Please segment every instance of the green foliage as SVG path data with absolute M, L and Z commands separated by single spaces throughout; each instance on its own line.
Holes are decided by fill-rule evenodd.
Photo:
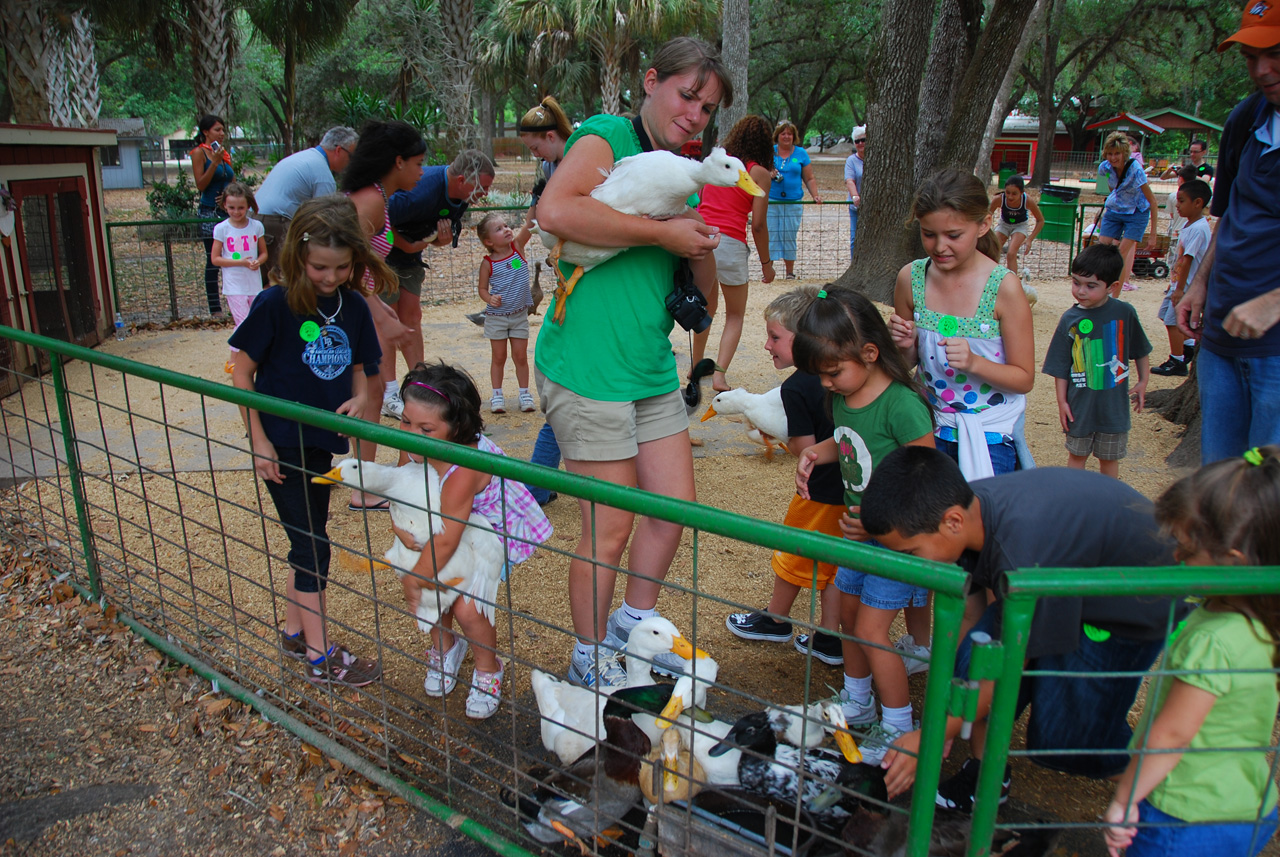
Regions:
M 185 170 L 180 170 L 176 181 L 173 185 L 161 179 L 151 183 L 151 188 L 146 195 L 152 218 L 169 220 L 192 218 L 196 216 L 199 192 Z
M 257 159 L 253 152 L 247 148 L 233 147 L 231 154 L 232 160 L 232 167 L 235 173 L 236 180 L 252 188 L 257 186 L 262 180 L 262 176 L 250 171 L 257 166 Z
M 145 45 L 136 53 L 126 54 L 100 68 L 99 84 L 102 101 L 102 115 L 107 117 L 144 118 L 149 133 L 163 135 L 189 128 L 194 121 L 195 112 L 193 92 L 189 76 L 166 68 L 152 45 Z M 113 53 L 118 47 L 111 40 L 99 40 L 98 56 Z M 185 48 L 173 61 L 180 68 L 190 68 Z

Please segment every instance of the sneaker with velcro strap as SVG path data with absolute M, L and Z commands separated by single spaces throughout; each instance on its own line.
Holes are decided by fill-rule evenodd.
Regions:
M 982 762 L 971 757 L 965 761 L 958 772 L 939 784 L 935 800 L 937 806 L 951 810 L 968 813 L 972 812 Z M 1006 764 L 998 803 L 1002 805 L 1007 802 L 1011 784 L 1011 767 Z
M 308 680 L 316 684 L 341 685 L 351 687 L 363 687 L 376 681 L 381 675 L 381 669 L 379 661 L 357 657 L 343 646 L 334 646 L 320 664 L 309 663 Z

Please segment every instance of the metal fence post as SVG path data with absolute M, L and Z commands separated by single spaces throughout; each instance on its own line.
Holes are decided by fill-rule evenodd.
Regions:
M 1004 652 L 1003 674 L 996 682 L 990 711 L 987 720 L 987 732 L 973 810 L 971 838 L 968 853 L 969 857 L 989 857 L 999 805 L 999 800 L 1015 717 L 1028 638 L 1036 600 L 1032 598 L 1006 598 L 1003 602 L 1003 619 L 1002 640 Z
M 176 281 L 171 242 L 171 235 L 169 229 L 165 227 L 164 234 L 164 245 L 170 308 L 170 321 L 175 322 L 179 319 L 176 290 Z
M 51 372 L 60 425 L 67 461 L 68 473 L 85 561 L 90 591 L 95 599 L 101 599 L 102 593 L 95 556 L 78 456 L 62 359 L 57 353 L 51 353 Z
M 935 811 L 935 796 L 940 780 L 947 719 L 947 700 L 954 668 L 965 604 L 964 596 L 937 593 L 935 597 L 933 645 L 922 713 L 922 727 L 916 778 L 909 815 L 908 857 L 927 857 Z

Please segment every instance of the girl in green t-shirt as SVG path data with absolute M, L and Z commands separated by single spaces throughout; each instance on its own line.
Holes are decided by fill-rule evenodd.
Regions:
M 1268 755 L 1279 699 L 1276 672 L 1280 634 L 1280 595 L 1212 597 L 1191 614 L 1164 656 L 1164 670 L 1181 672 L 1173 678 L 1162 674 L 1153 679 L 1151 701 L 1130 745 L 1134 755 L 1105 814 L 1107 844 L 1112 857 L 1200 853 L 1226 857 L 1251 857 L 1261 851 L 1277 827 L 1276 796 Z M 1280 446 L 1249 449 L 1242 457 L 1214 462 L 1171 486 L 1156 504 L 1156 518 L 1178 541 L 1177 556 L 1191 566 L 1280 565 Z

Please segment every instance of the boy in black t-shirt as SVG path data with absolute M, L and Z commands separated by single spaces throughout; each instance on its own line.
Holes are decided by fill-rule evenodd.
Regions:
M 1127 453 L 1127 436 L 1131 423 L 1129 411 L 1129 361 L 1134 360 L 1139 378 L 1132 391 L 1135 411 L 1142 412 L 1150 371 L 1148 356 L 1152 349 L 1132 305 L 1111 297 L 1111 288 L 1118 286 L 1125 262 L 1115 246 L 1096 243 L 1082 250 L 1071 265 L 1072 294 L 1078 303 L 1064 313 L 1049 345 L 1042 372 L 1055 377 L 1060 424 L 1066 436 L 1069 468 L 1084 469 L 1090 453 L 1097 457 L 1102 474 L 1119 478 L 1119 462 Z
M 956 465 L 945 453 L 907 446 L 888 455 L 874 472 L 862 499 L 861 513 L 864 529 L 887 548 L 939 562 L 960 564 L 981 588 L 971 597 L 984 612 L 972 631 L 984 631 L 998 639 L 1002 606 L 998 598 L 988 605 L 988 592 L 998 596 L 1000 578 L 1008 571 L 1039 566 L 1078 568 L 1173 565 L 1173 542 L 1158 529 L 1151 502 L 1122 482 L 1085 471 L 1042 467 L 967 483 Z M 1030 705 L 1026 744 L 1037 764 L 1069 773 L 1104 779 L 1124 771 L 1131 732 L 1126 716 L 1135 700 L 1142 676 L 1162 650 L 1171 625 L 1185 614 L 1186 606 L 1166 597 L 1046 597 L 1037 604 L 1028 640 L 1026 669 L 1067 673 L 1023 678 L 1018 712 Z M 940 785 L 936 802 L 947 808 L 970 811 L 986 733 L 992 686 L 984 681 L 971 744 L 974 755 L 958 773 Z M 884 759 L 890 796 L 906 791 L 915 779 L 915 756 L 891 751 Z M 957 653 L 956 676 L 967 677 L 971 642 L 966 634 Z M 899 738 L 894 745 L 914 753 L 920 744 L 918 731 Z M 948 717 L 947 740 L 960 736 L 961 719 Z M 1090 677 L 1081 673 L 1131 673 L 1135 675 Z

